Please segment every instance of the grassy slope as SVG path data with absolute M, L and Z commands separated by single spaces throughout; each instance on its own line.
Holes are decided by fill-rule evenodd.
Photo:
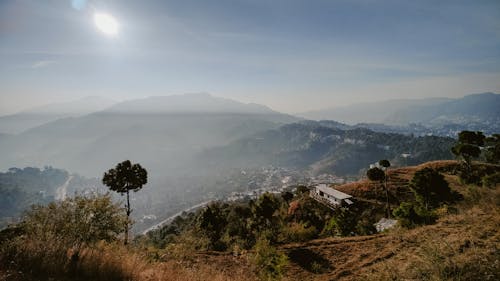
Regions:
M 442 217 L 433 225 L 424 226 L 409 230 L 397 228 L 385 233 L 370 236 L 318 239 L 303 243 L 294 243 L 279 247 L 291 257 L 286 273 L 286 279 L 293 280 L 444 280 L 456 280 L 457 276 L 462 276 L 462 280 L 498 280 L 500 269 L 500 232 L 498 227 L 500 223 L 500 191 L 498 187 L 494 190 L 477 187 L 471 187 L 461 184 L 458 178 L 450 173 L 457 164 L 457 161 L 435 161 L 416 166 L 390 170 L 389 189 L 399 200 L 410 196 L 408 182 L 416 171 L 425 167 L 431 167 L 442 171 L 451 188 L 463 194 L 465 199 L 454 207 L 440 209 Z M 198 255 L 197 260 L 203 264 L 207 264 L 224 271 L 237 268 L 250 268 L 244 257 L 235 257 L 228 255 L 206 253 Z M 338 189 L 375 202 L 373 189 L 379 189 L 379 184 L 362 181 L 335 187 Z
M 417 166 L 391 170 L 389 187 L 394 197 L 392 201 L 394 207 L 398 202 L 410 197 L 408 182 L 416 171 L 428 165 L 443 172 L 452 189 L 462 193 L 465 199 L 452 207 L 440 209 L 441 216 L 436 224 L 420 227 L 411 230 L 395 229 L 378 235 L 339 238 L 330 238 L 313 240 L 303 243 L 295 243 L 280 246 L 280 250 L 287 253 L 291 259 L 284 275 L 286 280 L 500 280 L 500 234 L 498 226 L 500 225 L 500 188 L 493 189 L 465 186 L 450 172 L 458 164 L 454 161 L 436 161 Z M 117 246 L 105 246 L 100 250 L 87 253 L 86 262 L 99 264 L 98 267 L 89 264 L 87 268 L 107 268 L 108 273 L 115 269 L 119 273 L 116 280 L 193 280 L 255 280 L 256 276 L 248 253 L 236 256 L 227 253 L 209 252 L 199 252 L 180 259 L 176 258 L 162 257 L 157 262 L 149 262 L 152 253 L 138 249 L 133 251 Z M 335 187 L 340 190 L 356 195 L 359 199 L 382 204 L 384 200 L 379 184 L 365 181 Z M 0 280 L 29 280 L 22 274 L 12 271 L 0 270 Z M 103 276 L 102 280 L 110 280 L 114 279 Z M 498 165 L 493 169 L 500 169 Z

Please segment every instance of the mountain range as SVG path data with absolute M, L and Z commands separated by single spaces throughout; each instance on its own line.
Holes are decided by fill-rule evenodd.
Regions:
M 297 115 L 308 119 L 319 120 L 333 120 L 353 125 L 359 123 L 377 123 L 394 126 L 407 126 L 411 124 L 420 124 L 426 127 L 439 127 L 455 125 L 461 126 L 464 128 L 472 126 L 478 129 L 485 129 L 498 132 L 500 128 L 500 95 L 494 93 L 471 94 L 461 98 L 454 99 L 448 98 L 439 98 L 392 100 L 370 103 L 362 103 L 349 106 L 305 112 Z
M 116 103 L 115 101 L 99 97 L 87 97 L 78 100 L 67 102 L 55 103 L 37 107 L 26 110 L 10 115 L 0 116 L 0 133 L 9 134 L 17 134 L 32 128 L 63 118 L 81 116 L 105 109 Z
M 100 178 L 104 171 L 127 159 L 140 163 L 149 173 L 148 187 L 133 197 L 138 206 L 136 216 L 147 214 L 165 214 L 172 210 L 177 210 L 214 198 L 215 194 L 230 193 L 235 179 L 226 176 L 232 172 L 267 166 L 282 167 L 314 175 L 325 173 L 341 176 L 356 176 L 371 164 L 381 159 L 388 159 L 395 165 L 416 164 L 431 160 L 452 158 L 449 148 L 454 142 L 453 138 L 433 136 L 424 136 L 429 128 L 419 125 L 423 133 L 416 136 L 409 134 L 411 126 L 378 124 L 364 124 L 350 125 L 335 121 L 312 121 L 281 113 L 261 105 L 242 103 L 205 94 L 186 94 L 132 100 L 90 107 L 79 111 L 75 105 L 73 113 L 62 110 L 72 108 L 66 103 L 14 115 L 18 118 L 32 114 L 47 114 L 53 119 L 32 128 L 24 128 L 20 125 L 16 134 L 0 134 L 0 171 L 13 167 L 57 167 L 88 177 Z M 467 120 L 473 115 L 479 125 L 495 130 L 498 123 L 487 123 L 486 120 L 497 120 L 499 113 L 494 109 L 500 95 L 490 94 L 480 94 L 454 100 L 444 99 L 418 101 L 404 118 L 413 120 L 418 117 L 423 118 L 419 113 L 428 110 L 425 115 L 430 121 L 445 120 L 444 124 L 457 120 Z M 390 112 L 384 120 L 401 113 L 404 108 L 412 105 L 412 101 L 400 101 L 404 106 Z M 452 122 L 454 132 L 466 127 Z M 452 120 L 441 116 L 454 116 Z M 358 118 L 353 110 L 352 118 Z M 436 112 L 444 113 L 437 117 Z
M 0 138 L 0 151 L 3 156 L 0 162 L 0 167 L 5 169 L 14 166 L 21 167 L 33 165 L 37 166 L 52 165 L 91 176 L 99 175 L 102 171 L 117 162 L 128 158 L 143 162 L 147 167 L 156 167 L 160 170 L 167 170 L 176 167 L 202 149 L 226 144 L 233 140 L 261 131 L 276 128 L 281 125 L 299 120 L 295 117 L 273 111 L 266 107 L 253 104 L 245 104 L 204 94 L 187 94 L 178 96 L 154 97 L 122 102 L 97 112 L 81 116 L 62 118 L 27 130 L 16 135 Z

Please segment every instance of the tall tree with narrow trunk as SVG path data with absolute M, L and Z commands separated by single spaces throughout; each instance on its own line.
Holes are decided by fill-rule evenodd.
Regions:
M 385 174 L 384 178 L 385 184 L 386 203 L 386 209 L 387 217 L 390 218 L 389 197 L 388 199 L 388 184 L 387 186 L 388 178 L 388 169 L 390 166 L 391 165 L 389 161 L 385 159 L 383 159 L 378 162 L 381 167 L 383 167 L 383 170 Z
M 131 212 L 132 212 L 130 204 L 130 191 L 136 192 L 142 188 L 147 182 L 147 171 L 138 164 L 133 164 L 128 160 L 117 164 L 117 166 L 113 169 L 108 170 L 104 175 L 102 180 L 103 184 L 104 184 L 110 188 L 110 190 L 120 193 L 121 195 L 126 194 L 127 198 L 126 207 L 127 221 L 125 231 L 125 239 L 124 243 L 127 244 L 128 242 L 129 223 L 130 217 Z

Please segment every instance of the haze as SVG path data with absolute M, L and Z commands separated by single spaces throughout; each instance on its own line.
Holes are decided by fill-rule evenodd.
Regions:
M 83 0 L 63 1 L 8 0 L 0 2 L 0 115 L 9 114 L 35 106 L 57 102 L 71 101 L 90 95 L 119 101 L 153 96 L 197 92 L 208 92 L 215 95 L 240 101 L 264 104 L 279 112 L 294 113 L 360 102 L 398 98 L 461 97 L 469 93 L 500 92 L 500 3 L 496 1 L 356 1 L 241 0 L 193 1 L 87 1 Z M 92 18 L 97 11 L 112 15 L 121 27 L 117 36 L 107 36 L 96 29 Z

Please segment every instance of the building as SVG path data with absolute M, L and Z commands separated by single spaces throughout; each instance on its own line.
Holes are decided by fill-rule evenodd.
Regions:
M 397 220 L 385 218 L 383 218 L 378 222 L 374 224 L 374 225 L 377 231 L 378 232 L 382 232 L 388 229 L 395 227 L 397 224 Z
M 320 202 L 325 204 L 331 208 L 337 208 L 337 207 L 353 205 L 352 196 L 332 188 L 328 187 L 327 184 L 317 184 L 310 192 L 310 196 L 314 199 Z

